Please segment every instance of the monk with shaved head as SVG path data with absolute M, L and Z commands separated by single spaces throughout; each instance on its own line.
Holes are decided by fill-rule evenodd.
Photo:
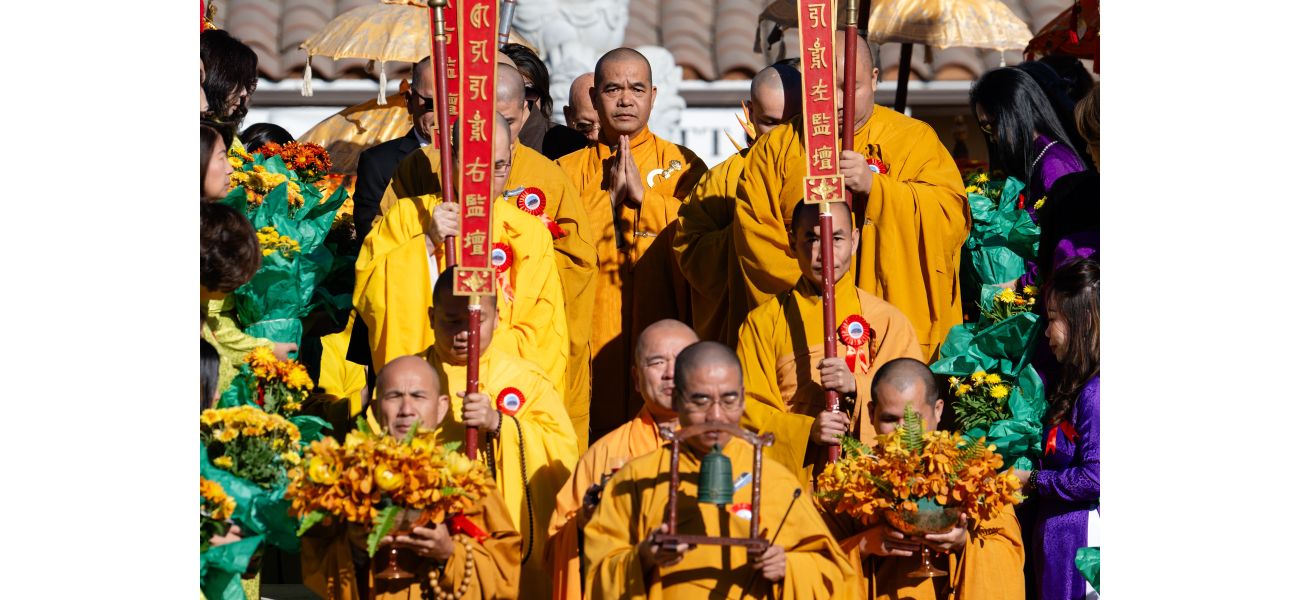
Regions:
M 690 150 L 657 137 L 647 127 L 656 94 L 649 63 L 642 54 L 630 48 L 615 48 L 601 57 L 595 68 L 589 96 L 599 120 L 600 141 L 556 161 L 577 187 L 592 227 L 598 263 L 592 319 L 592 398 L 592 438 L 598 437 L 628 421 L 640 408 L 634 397 L 628 370 L 638 329 L 664 317 L 681 316 L 678 299 L 689 294 L 671 253 L 672 234 L 666 236 L 653 253 L 651 247 L 677 216 L 678 207 L 707 169 L 704 163 Z
M 596 441 L 583 456 L 557 498 L 555 512 L 552 517 L 547 559 L 553 570 L 553 597 L 557 600 L 582 598 L 582 583 L 580 573 L 579 540 L 603 489 L 603 483 L 629 460 L 652 451 L 664 443 L 659 431 L 661 424 L 675 424 L 677 417 L 673 402 L 675 360 L 682 349 L 700 340 L 687 324 L 667 318 L 648 326 L 638 338 L 631 367 L 633 380 L 642 402 L 641 410 L 633 419 Z
M 505 195 L 511 174 L 514 150 L 506 118 L 493 110 L 476 124 L 463 117 L 452 127 L 451 144 L 454 157 L 466 127 L 495 127 L 494 146 L 490 162 L 479 159 L 475 168 L 492 178 L 492 197 L 473 200 L 484 205 L 491 201 L 493 258 L 497 271 L 497 309 L 501 323 L 497 339 L 501 350 L 532 361 L 544 370 L 548 382 L 557 390 L 564 388 L 569 346 L 564 297 L 552 237 L 542 220 L 517 208 L 514 198 Z M 433 283 L 446 267 L 444 240 L 449 236 L 460 236 L 460 204 L 444 202 L 440 188 L 435 192 L 401 199 L 384 215 L 363 245 L 357 261 L 357 277 L 353 303 L 369 331 L 370 349 L 377 369 L 396 356 L 423 353 L 436 342 L 431 316 L 434 306 Z M 455 164 L 453 172 L 459 173 L 463 165 Z
M 999 515 L 986 522 L 975 522 L 963 514 L 955 528 L 945 532 L 912 537 L 896 530 L 881 518 L 865 526 L 860 520 L 828 514 L 826 520 L 854 567 L 861 570 L 861 593 L 868 599 L 909 598 L 932 600 L 948 598 L 1005 599 L 1017 600 L 1025 597 L 1023 569 L 1025 557 L 1020 528 L 1013 509 L 1009 504 Z M 912 358 L 897 358 L 881 366 L 872 380 L 869 411 L 874 428 L 881 434 L 891 433 L 902 426 L 905 413 L 909 408 L 921 415 L 926 431 L 935 431 L 943 415 L 944 405 L 935 383 L 935 376 L 923 362 Z M 920 578 L 907 575 L 921 566 L 921 548 L 924 544 L 940 556 L 938 566 L 947 570 L 948 577 Z
M 506 200 L 518 209 L 535 215 L 551 234 L 564 298 L 564 314 L 568 337 L 567 346 L 548 347 L 538 352 L 554 352 L 564 359 L 564 375 L 554 382 L 560 390 L 575 431 L 579 433 L 579 449 L 585 450 L 588 442 L 591 378 L 591 326 L 595 295 L 594 279 L 597 263 L 590 220 L 572 181 L 557 165 L 534 149 L 519 142 L 518 137 L 528 116 L 523 77 L 515 68 L 498 64 L 496 109 L 510 125 L 512 149 L 509 181 L 506 185 Z M 535 362 L 544 363 L 556 357 L 538 358 Z
M 581 75 L 574 79 L 570 87 L 568 104 L 563 110 L 567 126 L 583 134 L 589 142 L 598 142 L 600 138 L 600 127 L 599 116 L 596 111 L 591 92 L 594 86 L 594 74 L 589 72 Z
M 857 44 L 856 88 L 850 98 L 843 98 L 843 52 L 835 48 L 837 107 L 853 101 L 855 108 L 853 148 L 841 151 L 838 162 L 862 230 L 851 279 L 860 288 L 896 306 L 913 322 L 925 360 L 934 360 L 948 331 L 961 321 L 959 284 L 960 249 L 972 225 L 961 176 L 953 159 L 930 125 L 874 103 L 878 77 L 871 45 L 860 39 Z M 807 157 L 803 137 L 803 116 L 775 128 L 754 143 L 738 190 L 735 245 L 750 309 L 796 285 L 801 275 L 786 238 L 795 206 L 803 199 Z M 843 43 L 843 31 L 836 33 L 837 48 Z
M 578 459 L 577 440 L 559 394 L 539 366 L 517 354 L 505 329 L 505 316 L 492 308 L 498 297 L 481 297 L 479 380 L 480 391 L 467 392 L 468 349 L 470 330 L 470 298 L 453 293 L 454 271 L 448 270 L 439 277 L 433 291 L 433 316 L 437 342 L 423 356 L 436 370 L 441 386 L 438 393 L 449 398 L 450 406 L 444 425 L 447 440 L 464 441 L 467 425 L 479 428 L 479 452 L 490 457 L 494 477 L 504 499 L 512 524 L 522 534 L 521 590 L 550 589 L 550 576 L 542 558 L 556 495 Z
M 605 485 L 605 491 L 585 531 L 586 594 L 593 598 L 718 598 L 769 597 L 797 599 L 854 597 L 853 570 L 819 516 L 810 495 L 791 496 L 800 486 L 792 474 L 777 462 L 763 460 L 760 501 L 758 506 L 743 505 L 753 494 L 754 450 L 750 444 L 720 429 L 684 440 L 679 463 L 680 489 L 670 490 L 671 447 L 665 445 L 628 463 Z M 682 428 L 698 425 L 738 426 L 745 404 L 741 366 L 734 352 L 717 342 L 705 341 L 688 346 L 678 354 L 674 368 L 673 404 Z M 675 493 L 681 532 L 709 536 L 746 536 L 751 518 L 759 518 L 772 529 L 763 528 L 772 545 L 748 552 L 743 546 L 691 546 L 660 544 L 653 535 L 667 532 L 665 505 Z M 732 505 L 720 506 L 701 503 L 699 486 L 702 458 L 711 451 L 722 453 L 730 462 L 733 476 L 737 477 Z
M 736 199 L 741 176 L 748 162 L 751 150 L 746 147 L 713 168 L 704 176 L 680 209 L 673 250 L 685 279 L 689 284 L 693 325 L 702 338 L 718 341 L 735 348 L 738 331 L 750 309 L 735 249 L 733 227 L 736 211 Z M 796 68 L 787 63 L 779 63 L 760 70 L 751 83 L 751 98 L 747 102 L 751 120 L 759 136 L 798 114 L 800 103 L 800 75 Z
M 380 541 L 381 546 L 395 546 L 406 551 L 398 556 L 405 569 L 416 574 L 415 582 L 375 579 L 369 564 L 353 562 L 352 557 L 364 554 L 365 531 L 339 526 L 316 525 L 302 540 L 301 559 L 305 586 L 323 598 L 356 598 L 363 589 L 373 590 L 375 599 L 392 600 L 420 597 L 432 574 L 435 587 L 447 593 L 464 588 L 463 598 L 512 598 L 518 594 L 520 538 L 499 491 L 494 488 L 464 515 L 479 531 L 456 537 L 447 522 L 426 523 L 405 534 L 387 536 Z M 372 412 L 381 434 L 404 439 L 413 428 L 434 432 L 439 442 L 444 441 L 443 425 L 450 408 L 448 396 L 440 392 L 440 377 L 423 358 L 408 355 L 391 360 L 377 376 Z M 364 588 L 358 588 L 358 572 L 368 579 Z M 472 569 L 467 571 L 467 561 L 474 562 Z

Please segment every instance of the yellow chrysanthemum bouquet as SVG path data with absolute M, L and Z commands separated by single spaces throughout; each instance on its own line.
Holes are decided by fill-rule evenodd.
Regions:
M 281 415 L 287 418 L 295 417 L 312 390 L 314 385 L 304 365 L 295 360 L 279 361 L 268 347 L 259 347 L 246 356 L 245 363 L 241 365 L 227 392 L 232 401 L 228 404 L 255 404 L 267 412 Z M 228 405 L 227 398 L 223 397 L 222 406 Z
M 363 420 L 358 420 L 358 429 L 349 433 L 342 445 L 332 438 L 325 438 L 312 443 L 306 451 L 303 464 L 291 472 L 292 479 L 285 496 L 291 502 L 291 514 L 301 518 L 300 536 L 318 523 L 329 525 L 344 523 L 368 527 L 367 550 L 372 557 L 375 553 L 380 540 L 391 533 L 409 530 L 425 523 L 436 523 L 467 510 L 493 489 L 495 484 L 485 466 L 457 451 L 457 444 L 437 445 L 433 431 L 413 428 L 404 440 L 373 433 Z
M 1026 260 L 1035 258 L 1040 231 L 1030 211 L 1026 210 L 1024 192 L 1025 184 L 1014 178 L 978 172 L 968 177 L 966 191 L 972 220 L 970 232 L 962 249 L 961 282 L 965 305 L 969 308 L 977 301 L 984 299 L 983 286 L 999 284 L 1019 278 L 1026 272 Z
M 996 421 L 1012 418 L 1009 402 L 1012 391 L 1016 389 L 1015 383 L 1004 382 L 1000 374 L 977 371 L 962 379 L 955 376 L 949 377 L 950 392 L 954 398 L 951 406 L 955 414 L 958 427 L 963 431 L 969 431 L 979 428 L 986 430 Z
M 256 406 L 242 406 L 204 410 L 200 417 L 200 438 L 207 452 L 207 457 L 213 465 L 266 490 L 271 490 L 288 483 L 288 469 L 300 463 L 301 457 L 299 448 L 300 434 L 296 426 L 280 415 L 268 413 Z
M 874 448 L 868 448 L 850 437 L 843 438 L 844 452 L 839 461 L 830 465 L 817 479 L 817 498 L 827 510 L 855 518 L 868 525 L 881 516 L 899 530 L 910 535 L 941 532 L 951 528 L 963 512 L 977 522 L 991 519 L 1008 506 L 1022 501 L 1019 481 L 1009 472 L 998 473 L 1004 462 L 994 446 L 945 431 L 925 432 L 921 417 L 909 406 L 902 426 L 890 434 L 880 435 Z

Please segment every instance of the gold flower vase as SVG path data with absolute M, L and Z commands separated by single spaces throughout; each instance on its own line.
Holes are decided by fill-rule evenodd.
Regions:
M 903 512 L 891 510 L 884 513 L 886 521 L 893 527 L 908 536 L 922 537 L 931 533 L 941 533 L 951 530 L 958 522 L 960 515 L 960 509 L 956 507 L 946 507 L 939 505 L 930 498 L 925 498 L 917 501 L 918 510 L 914 512 Z M 945 570 L 936 567 L 931 563 L 929 547 L 921 545 L 921 567 L 907 574 L 908 577 L 919 577 L 930 578 L 948 574 Z
M 412 556 L 409 551 L 391 544 L 387 546 L 385 568 L 374 575 L 376 580 L 387 581 L 414 580 L 416 575 L 402 567 L 400 563 L 409 561 L 401 559 Z M 399 514 L 390 535 L 395 538 L 401 535 L 408 535 L 417 527 L 423 526 L 427 520 L 425 512 L 411 509 L 404 509 Z M 374 561 L 375 566 L 381 561 Z

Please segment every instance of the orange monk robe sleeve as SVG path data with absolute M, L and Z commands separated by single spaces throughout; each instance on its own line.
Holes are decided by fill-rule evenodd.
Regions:
M 776 347 L 777 329 L 787 327 L 781 320 L 782 314 L 781 305 L 777 298 L 771 298 L 752 312 L 741 327 L 738 335 L 737 354 L 741 363 L 746 397 L 742 426 L 757 431 L 775 434 L 774 444 L 764 452 L 766 457 L 778 461 L 793 473 L 802 473 L 813 419 L 805 415 L 789 412 L 778 385 L 776 359 L 780 352 Z
M 481 542 L 471 538 L 467 545 L 457 542 L 452 555 L 442 570 L 438 585 L 445 592 L 456 592 L 463 582 L 467 557 L 473 557 L 475 569 L 474 575 L 463 598 L 477 599 L 514 598 L 519 596 L 520 555 L 520 535 L 511 522 L 509 514 L 498 492 L 494 490 L 478 505 L 464 515 L 489 536 Z
M 580 196 L 571 179 L 553 162 L 530 148 L 516 142 L 514 162 L 506 188 L 536 187 L 545 194 L 545 214 L 567 234 L 553 241 L 559 276 L 563 294 L 569 341 L 564 382 L 559 382 L 566 409 L 579 437 L 579 448 L 585 451 L 588 438 L 591 386 L 590 376 L 592 320 L 595 303 L 595 282 L 597 259 L 591 223 Z
M 927 362 L 934 359 L 950 328 L 962 322 L 958 276 L 961 248 L 971 228 L 971 217 L 959 172 L 952 158 L 930 126 L 878 105 L 861 133 L 855 137 L 855 149 L 869 157 L 881 158 L 888 168 L 887 173 L 874 175 L 871 191 L 867 198 L 856 272 L 856 285 L 896 306 L 912 321 Z
M 637 417 L 598 440 L 583 454 L 571 475 L 557 495 L 555 509 L 552 514 L 545 556 L 553 577 L 552 596 L 557 600 L 582 598 L 582 588 L 578 548 L 578 540 L 582 534 L 578 527 L 577 513 L 582 507 L 587 490 L 593 485 L 599 483 L 604 475 L 614 472 L 629 460 L 652 451 L 661 443 L 656 430 L 657 425 L 644 407 Z
M 585 597 L 605 599 L 629 599 L 646 598 L 649 586 L 644 568 L 637 554 L 637 545 L 642 538 L 644 515 L 640 514 L 643 491 L 639 481 L 632 476 L 632 469 L 624 468 L 608 482 L 600 504 L 584 531 L 584 553 L 582 558 L 586 573 L 584 585 Z
M 787 227 L 782 199 L 789 196 L 798 200 L 803 195 L 804 150 L 794 128 L 802 121 L 797 118 L 791 122 L 780 125 L 759 138 L 751 148 L 746 165 L 740 177 L 736 202 L 734 240 L 736 255 L 745 284 L 748 303 L 750 310 L 777 294 L 794 286 L 801 277 L 797 263 L 788 249 Z M 799 176 L 787 176 L 797 162 Z
M 865 370 L 859 366 L 855 367 L 854 375 L 857 388 L 857 401 L 853 416 L 858 422 L 858 438 L 865 443 L 875 439 L 875 431 L 870 421 L 871 382 L 879 369 L 890 361 L 899 358 L 911 358 L 925 362 L 927 358 L 921 351 L 915 330 L 909 319 L 897 308 L 859 288 L 855 288 L 860 308 L 859 314 L 866 320 L 876 336 L 876 358 Z M 867 360 L 870 356 L 864 347 L 860 360 Z M 845 347 L 841 345 L 841 356 L 844 356 Z M 837 306 L 837 312 L 842 312 Z
M 401 201 L 380 219 L 363 244 L 356 263 L 356 280 L 353 297 L 353 305 L 368 327 L 370 346 L 377 369 L 398 356 L 421 353 L 433 343 L 433 335 L 430 310 L 432 285 L 424 232 L 431 221 L 431 209 L 439 200 L 431 195 Z
M 381 199 L 379 216 L 385 215 L 400 199 L 429 194 L 441 195 L 442 191 L 439 179 L 440 153 L 436 147 L 429 145 L 411 153 L 399 163 Z
M 690 302 L 693 327 L 702 339 L 717 341 L 735 347 L 736 331 L 749 309 L 736 264 L 732 226 L 734 219 L 736 192 L 748 152 L 747 148 L 711 169 L 700 181 L 679 209 L 678 226 L 673 242 L 673 250 L 679 266 L 691 289 Z

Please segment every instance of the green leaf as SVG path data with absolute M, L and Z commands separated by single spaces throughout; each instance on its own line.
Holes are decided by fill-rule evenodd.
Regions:
M 368 436 L 374 436 L 374 433 L 364 415 L 359 415 L 356 419 L 356 430 Z
M 375 520 L 374 526 L 367 539 L 367 548 L 369 556 L 373 557 L 376 554 L 380 539 L 388 535 L 395 526 L 397 517 L 403 509 L 399 506 L 395 505 L 390 505 L 380 511 Z
M 912 452 L 920 452 L 924 446 L 924 423 L 919 413 L 909 404 L 905 409 L 903 431 L 903 442 L 905 447 Z
M 457 441 L 452 442 L 447 442 L 444 446 L 445 449 L 450 452 L 459 450 L 463 442 Z
M 313 526 L 323 520 L 327 515 L 322 511 L 318 510 L 314 510 L 303 518 L 297 531 L 297 535 L 301 537 L 305 533 Z

